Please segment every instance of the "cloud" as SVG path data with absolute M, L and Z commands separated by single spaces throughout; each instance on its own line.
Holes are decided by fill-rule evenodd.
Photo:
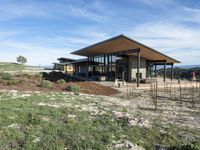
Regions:
M 174 1 L 170 0 L 139 0 L 139 2 L 141 2 L 147 5 L 154 7 L 167 7 L 169 5 L 173 5 L 176 3 Z
M 108 17 L 105 15 L 100 14 L 93 12 L 86 8 L 82 7 L 78 7 L 70 6 L 69 8 L 69 12 L 70 16 L 77 17 L 83 17 L 88 19 L 91 20 L 101 23 L 102 22 L 108 21 Z
M 97 0 L 91 1 L 90 3 L 82 4 L 81 5 L 76 3 L 72 1 L 70 2 L 64 1 L 47 1 L 49 2 L 41 1 L 22 1 L 18 2 L 10 0 L 3 2 L 0 6 L 0 19 L 1 21 L 14 19 L 17 18 L 31 17 L 35 17 L 42 18 L 40 17 L 46 18 L 59 19 L 57 18 L 63 19 L 63 16 L 68 17 L 75 17 L 81 19 L 85 19 L 93 21 L 100 23 L 102 22 L 109 21 L 110 16 L 111 12 L 106 9 L 105 3 L 102 2 Z
M 81 29 L 77 30 L 77 32 L 67 31 L 62 31 L 65 32 L 69 35 L 70 33 L 70 36 L 61 36 L 61 35 L 53 37 L 38 37 L 31 41 L 30 42 L 17 40 L 7 40 L 7 38 L 0 41 L 1 53 L 0 60 L 3 61 L 15 61 L 16 57 L 19 55 L 24 55 L 28 60 L 28 64 L 35 65 L 50 65 L 54 62 L 57 62 L 57 58 L 60 57 L 68 57 L 77 59 L 82 57 L 78 56 L 69 54 L 71 52 L 99 41 L 105 39 L 109 37 L 106 33 L 94 31 L 96 30 L 83 29 L 85 28 Z
M 200 23 L 200 9 L 187 7 L 184 7 L 183 10 L 185 12 L 185 16 L 184 16 L 183 20 L 186 21 L 197 23 Z
M 198 62 L 194 57 L 198 52 L 199 54 L 200 46 L 199 40 L 200 34 L 200 30 L 196 30 L 195 28 L 188 27 L 180 24 L 168 22 L 164 21 L 166 22 L 153 22 L 144 24 L 133 29 L 132 30 L 128 35 L 139 41 L 149 46 L 165 53 L 171 56 L 180 60 L 184 63 L 189 64 L 189 62 L 198 63 Z M 186 58 L 192 58 L 190 59 L 184 59 Z
M 23 0 L 19 1 L 7 0 L 0 4 L 0 49 L 1 55 L 0 59 L 4 59 L 1 51 L 6 50 L 4 53 L 7 58 L 12 57 L 15 61 L 15 55 L 22 54 L 26 55 L 32 64 L 49 64 L 53 61 L 56 61 L 56 58 L 62 56 L 66 56 L 75 57 L 69 54 L 70 52 L 76 50 L 119 34 L 125 34 L 141 42 L 180 60 L 184 63 L 189 63 L 189 61 L 199 63 L 194 53 L 199 54 L 200 45 L 198 40 L 200 36 L 199 25 L 200 21 L 200 10 L 197 8 L 190 7 L 185 4 L 178 1 L 170 0 L 126 0 L 127 3 L 120 1 L 115 2 L 109 1 L 96 0 L 89 2 L 82 0 L 62 0 L 58 1 L 54 0 L 47 0 L 43 1 L 37 0 Z M 188 56 L 192 59 L 185 60 L 189 52 L 194 52 Z
M 9 30 L 0 30 L 0 39 L 3 38 L 10 37 L 11 36 L 18 35 L 23 33 L 23 31 L 17 30 L 19 31 L 14 30 L 10 31 L 12 30 L 7 31 Z
M 0 8 L 0 20 L 7 20 L 11 19 L 24 17 L 29 16 L 49 16 L 47 11 L 44 10 L 48 7 L 44 7 L 43 5 L 36 5 L 38 4 L 31 1 L 27 1 L 29 2 L 23 3 L 22 1 L 17 3 L 16 1 L 12 1 L 8 0 L 1 3 Z

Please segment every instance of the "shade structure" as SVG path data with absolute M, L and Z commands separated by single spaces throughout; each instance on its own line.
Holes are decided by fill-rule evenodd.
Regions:
M 76 51 L 72 52 L 72 54 L 74 54 L 82 56 L 94 56 L 108 54 L 112 53 L 123 52 L 140 49 L 140 57 L 152 61 L 166 61 L 166 63 L 180 63 L 179 61 L 172 58 L 154 49 L 149 47 L 130 38 L 124 35 L 120 35 L 115 37 L 114 37 L 104 41 L 94 44 Z M 134 55 L 136 56 L 137 54 L 133 52 L 132 54 L 131 52 L 127 54 L 130 55 Z

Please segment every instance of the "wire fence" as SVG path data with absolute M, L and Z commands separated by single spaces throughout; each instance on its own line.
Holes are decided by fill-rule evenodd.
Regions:
M 162 85 L 157 81 L 150 83 L 150 87 L 145 91 L 148 91 L 147 97 L 148 95 L 153 101 L 154 107 L 156 111 L 158 108 L 158 102 L 162 101 L 163 100 L 171 101 L 175 101 L 181 104 L 181 105 L 188 104 L 192 106 L 193 107 L 195 107 L 196 103 L 199 103 L 200 101 L 200 83 L 199 81 L 181 82 L 172 82 L 174 81 L 168 82 L 163 83 Z M 127 98 L 134 98 L 134 95 L 137 94 L 142 94 L 144 93 L 139 93 L 137 87 L 136 83 L 128 83 L 127 86 Z

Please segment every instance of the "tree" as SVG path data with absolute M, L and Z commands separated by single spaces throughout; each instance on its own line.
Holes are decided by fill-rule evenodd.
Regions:
M 27 62 L 27 59 L 23 56 L 19 55 L 16 59 L 17 59 L 17 62 L 23 64 Z

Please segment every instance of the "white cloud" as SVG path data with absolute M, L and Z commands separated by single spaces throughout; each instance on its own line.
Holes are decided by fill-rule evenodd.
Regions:
M 165 53 L 170 56 L 178 59 L 184 64 L 191 64 L 189 63 L 198 64 L 199 62 L 197 58 L 196 60 L 196 56 L 200 54 L 200 42 L 199 44 L 200 31 L 193 28 L 187 27 L 179 24 L 167 22 L 151 22 L 153 23 L 148 23 L 144 24 L 133 29 L 132 30 L 129 34 L 132 37 L 145 44 L 149 46 Z
M 17 18 L 27 16 L 49 16 L 49 11 L 44 11 L 47 10 L 47 7 L 43 5 L 38 5 L 37 3 L 33 3 L 33 1 L 30 1 L 26 3 L 21 3 L 23 2 L 16 3 L 16 1 L 5 1 L 1 3 L 0 8 L 0 20 L 5 20 Z
M 69 31 L 67 32 L 71 34 L 71 36 L 58 36 L 50 38 L 51 37 L 39 37 L 35 39 L 30 42 L 26 42 L 13 40 L 6 40 L 4 39 L 0 41 L 0 48 L 1 46 L 0 54 L 1 52 L 0 59 L 2 61 L 15 61 L 16 57 L 19 55 L 24 55 L 28 60 L 28 64 L 35 65 L 51 65 L 52 63 L 57 61 L 57 58 L 62 57 L 68 57 L 77 59 L 82 57 L 79 56 L 71 55 L 70 52 L 74 51 L 83 47 L 105 39 L 109 37 L 106 33 L 96 32 L 93 30 L 82 29 L 78 31 L 80 32 L 73 32 Z
M 70 16 L 79 17 L 83 17 L 88 19 L 93 20 L 97 22 L 104 22 L 108 20 L 108 17 L 106 15 L 98 14 L 89 10 L 89 9 L 82 7 L 78 7 L 70 6 L 69 8 L 69 12 Z
M 196 23 L 200 23 L 200 9 L 193 8 L 187 7 L 183 7 L 183 12 L 184 10 L 185 14 L 183 18 L 184 21 L 187 21 Z

